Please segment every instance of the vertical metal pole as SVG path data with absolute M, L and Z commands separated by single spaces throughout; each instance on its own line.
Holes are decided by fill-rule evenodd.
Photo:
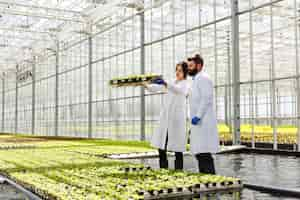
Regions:
M 224 119 L 225 117 L 224 121 L 226 125 L 230 124 L 227 122 L 229 122 L 228 117 L 228 100 L 227 102 L 228 98 L 227 99 L 228 95 L 228 92 L 227 87 L 229 86 L 225 86 L 224 89 L 224 94 L 225 92 L 224 97 Z
M 273 149 L 276 150 L 277 150 L 277 121 L 276 114 L 277 116 L 276 101 L 276 93 L 275 76 L 274 56 L 274 39 L 273 20 L 273 5 L 271 5 L 270 8 L 270 24 L 271 28 L 270 32 L 271 36 L 271 75 L 272 82 L 271 80 L 271 108 L 272 120 L 271 122 L 273 130 Z M 272 3 L 272 0 L 271 1 Z
M 106 91 L 105 88 L 104 83 L 106 79 L 105 76 L 105 62 L 103 59 L 102 64 L 102 92 L 103 90 L 102 94 L 102 98 L 100 99 L 104 100 Z M 109 115 L 107 113 L 106 115 L 105 106 L 105 101 L 102 101 L 102 111 L 103 109 L 102 118 L 102 127 L 105 127 L 105 121 Z M 102 36 L 102 45 L 101 43 L 102 49 L 102 58 L 106 57 L 105 56 L 105 51 L 104 53 L 105 49 L 104 46 L 105 36 Z M 106 129 L 103 129 L 102 132 L 102 138 L 106 137 L 105 136 L 104 131 Z
M 19 94 L 18 96 L 19 92 L 18 83 L 19 65 L 16 65 L 16 72 L 15 76 L 16 74 L 15 81 L 16 81 L 15 84 L 15 128 L 14 132 L 17 133 L 18 129 L 18 98 Z
M 218 71 L 218 63 L 217 46 L 217 25 L 218 24 L 214 23 L 214 84 L 217 85 L 218 85 L 218 75 L 217 77 Z M 218 115 L 218 87 L 216 87 L 215 90 L 215 110 L 217 117 Z M 213 3 L 213 9 L 214 21 L 216 21 L 216 16 L 217 12 L 216 7 L 216 0 L 214 0 Z
M 251 10 L 249 13 L 249 29 L 250 39 L 249 43 L 250 49 L 249 47 L 250 53 L 249 51 L 250 57 L 250 76 L 251 81 L 250 96 L 250 103 L 249 101 L 250 106 L 251 130 L 251 147 L 254 148 L 255 148 L 255 142 L 254 125 L 255 121 L 254 120 L 254 105 L 253 101 L 254 91 L 254 74 L 253 49 L 253 15 Z M 253 4 L 252 0 L 249 0 L 249 8 L 252 8 Z
M 58 108 L 59 100 L 59 47 L 59 40 L 56 41 L 56 45 L 55 58 L 56 56 L 55 65 L 55 117 L 54 115 L 55 119 L 54 125 L 55 131 L 55 135 L 57 138 L 58 134 L 58 128 L 59 110 L 59 106 Z
M 201 0 L 198 0 L 199 6 L 199 26 L 203 25 L 202 24 L 202 11 Z M 202 53 L 202 30 L 203 29 L 199 28 L 199 45 L 200 53 Z
M 145 39 L 145 35 L 144 22 L 145 24 L 144 17 L 144 13 L 143 11 L 140 15 L 140 32 L 141 52 L 140 58 L 141 70 L 141 74 L 144 74 L 145 72 L 145 45 L 144 47 Z M 144 87 L 141 87 L 141 114 L 140 118 L 141 122 L 141 136 L 140 138 L 142 141 L 145 140 L 145 91 Z
M 93 87 L 93 80 L 92 62 L 92 35 L 89 35 L 88 38 L 88 44 L 89 48 L 88 57 L 88 94 L 89 92 L 88 99 L 88 138 L 92 138 L 92 115 L 93 117 L 92 109 Z
M 227 34 L 227 70 L 227 79 L 226 81 L 227 85 L 225 88 L 225 114 L 226 118 L 225 122 L 227 126 L 229 126 L 231 133 L 231 67 L 230 44 L 230 32 L 228 29 Z
M 232 25 L 232 51 L 233 57 L 232 55 L 233 73 L 233 92 L 234 122 L 234 127 L 233 144 L 240 144 L 240 73 L 239 52 L 239 21 L 238 10 L 239 6 L 238 4 L 238 0 L 231 0 Z
M 300 26 L 298 19 L 298 15 L 297 0 L 294 0 L 294 10 L 295 28 L 295 49 L 296 67 L 296 72 L 297 76 L 296 81 L 296 95 L 297 97 L 296 102 L 297 112 L 296 116 L 297 120 L 297 150 L 300 151 L 300 82 L 299 75 L 300 77 L 299 62 L 299 49 L 298 42 L 299 37 L 298 35 L 299 31 L 298 26 Z
M 232 102 L 232 80 L 231 59 L 230 42 L 230 31 L 228 30 L 228 61 L 228 87 L 227 85 L 228 93 L 228 114 L 229 122 L 228 124 L 230 133 L 232 133 Z
M 277 106 L 276 104 L 277 108 L 277 117 L 280 118 L 281 114 L 281 107 L 280 109 L 281 105 L 281 98 L 280 93 L 278 88 L 276 88 L 276 92 L 277 102 Z M 280 121 L 278 119 L 277 124 L 278 125 L 280 125 Z
M 258 121 L 259 116 L 259 112 L 258 99 L 258 92 L 257 85 L 256 83 L 255 98 L 255 115 L 254 113 L 255 117 L 255 121 L 256 119 L 255 124 L 259 124 L 259 119 Z
M 31 108 L 32 115 L 31 124 L 32 122 L 31 127 L 31 134 L 34 135 L 35 133 L 35 117 L 36 111 L 35 113 L 36 103 L 36 57 L 34 56 L 32 64 L 32 110 Z
M 188 23 L 187 10 L 187 1 L 189 0 L 184 0 L 184 28 L 185 26 L 184 30 L 186 31 L 188 27 L 187 28 Z M 185 38 L 185 48 L 184 46 L 185 50 L 185 57 L 187 57 L 188 53 L 188 43 L 187 45 L 188 41 L 188 34 L 186 33 L 184 34 Z M 163 25 L 162 27 L 164 27 Z
M 1 126 L 2 128 L 2 132 L 6 131 L 3 129 L 5 129 L 4 125 L 5 125 L 4 121 L 5 123 L 5 77 L 3 73 L 2 84 L 2 122 Z

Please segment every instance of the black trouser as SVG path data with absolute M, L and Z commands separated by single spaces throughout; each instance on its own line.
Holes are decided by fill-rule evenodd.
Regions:
M 211 153 L 201 153 L 196 155 L 196 159 L 198 160 L 198 164 L 199 170 L 200 173 L 215 174 L 215 171 L 214 160 Z
M 166 149 L 168 140 L 168 136 L 167 134 L 166 140 L 165 149 L 160 149 L 158 150 L 159 154 L 159 164 L 160 168 L 168 168 L 167 149 L 166 151 Z M 183 168 L 183 153 L 181 152 L 175 152 L 175 169 L 178 170 L 182 170 Z

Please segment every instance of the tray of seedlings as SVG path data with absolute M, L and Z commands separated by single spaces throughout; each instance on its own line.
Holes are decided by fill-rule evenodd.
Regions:
M 131 75 L 123 77 L 114 78 L 109 81 L 109 83 L 110 85 L 115 87 L 130 86 L 139 86 L 143 84 L 148 83 L 156 79 L 161 78 L 162 78 L 162 75 L 152 74 L 143 74 L 141 75 Z
M 21 149 L 32 149 L 37 147 L 35 145 L 23 144 L 0 144 L 0 150 L 6 150 Z
M 111 159 L 130 159 L 147 158 L 153 158 L 158 157 L 158 153 L 155 151 L 151 151 L 151 150 L 147 152 L 138 152 L 126 153 L 114 154 L 110 154 L 104 156 Z
M 191 198 L 209 194 L 225 194 L 242 191 L 241 190 L 243 186 L 240 180 L 232 180 L 228 181 L 224 180 L 225 181 L 217 182 L 211 181 L 213 182 L 200 183 L 192 184 L 188 186 L 182 186 L 164 189 L 155 189 L 146 191 L 142 191 L 139 193 L 144 195 L 144 199 L 148 200 L 161 199 L 183 198 Z

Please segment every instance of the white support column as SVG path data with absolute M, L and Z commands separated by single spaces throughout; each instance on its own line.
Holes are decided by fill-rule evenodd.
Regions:
M 297 76 L 296 81 L 296 97 L 297 95 L 296 102 L 297 112 L 296 116 L 297 120 L 296 119 L 297 125 L 297 129 L 298 127 L 297 134 L 297 150 L 300 151 L 300 80 L 299 57 L 299 34 L 299 30 L 300 24 L 298 20 L 299 14 L 297 2 L 299 2 L 298 0 L 294 0 L 294 7 L 295 31 L 295 50 L 296 72 Z
M 15 120 L 14 133 L 16 134 L 18 130 L 18 99 L 19 93 L 18 80 L 19 70 L 19 66 L 17 63 L 16 67 L 15 80 Z
M 274 52 L 274 37 L 273 18 L 273 4 L 271 4 L 270 9 L 270 19 L 271 31 L 270 29 L 271 37 L 271 79 L 271 118 L 272 118 L 271 122 L 273 130 L 273 149 L 276 150 L 278 149 L 277 140 L 277 109 L 276 104 L 277 106 L 276 99 L 276 86 L 275 77 L 276 79 L 275 71 Z M 272 3 L 273 0 L 271 0 Z
M 254 67 L 253 58 L 254 60 L 253 53 L 253 15 L 251 10 L 249 13 L 249 35 L 250 33 L 249 46 L 250 64 L 250 78 L 251 82 L 250 95 L 249 101 L 250 99 L 249 105 L 250 103 L 250 109 L 251 127 L 251 147 L 254 148 L 255 148 L 255 139 L 254 126 L 255 122 L 254 117 L 254 109 L 255 111 L 254 104 L 254 82 Z M 249 0 L 249 7 L 250 9 L 253 5 L 253 0 Z
M 145 44 L 144 46 L 145 40 L 145 29 L 144 24 L 145 26 L 145 22 L 144 18 L 145 16 L 144 12 L 141 12 L 140 15 L 140 40 L 141 46 L 140 53 L 141 74 L 144 74 L 145 72 Z M 145 134 L 146 130 L 145 122 L 146 124 L 145 117 L 146 113 L 145 96 L 145 91 L 144 87 L 141 87 L 141 108 L 140 124 L 141 122 L 140 128 L 141 126 L 141 135 L 140 140 L 143 141 L 146 139 L 146 135 Z
M 218 24 L 214 23 L 214 56 L 214 84 L 217 85 L 218 85 L 218 75 L 217 77 L 218 71 L 218 59 L 217 42 L 217 25 Z M 214 101 L 215 106 L 215 110 L 217 117 L 218 115 L 218 87 L 216 87 L 215 90 L 215 103 Z M 213 16 L 215 22 L 217 18 L 217 11 L 216 0 L 213 0 Z
M 232 25 L 232 56 L 233 72 L 232 70 L 233 76 L 233 101 L 234 115 L 233 117 L 234 123 L 233 144 L 240 144 L 240 73 L 239 52 L 239 21 L 238 10 L 239 6 L 238 4 L 238 0 L 231 0 Z
M 92 109 L 93 91 L 93 77 L 92 60 L 93 53 L 92 50 L 92 36 L 93 35 L 89 34 L 88 39 L 88 45 L 89 49 L 88 54 L 88 95 L 89 93 L 88 98 L 88 138 L 92 138 L 92 120 L 93 112 L 92 114 L 93 109 Z
M 32 114 L 31 129 L 31 134 L 34 135 L 35 133 L 35 122 L 36 116 L 35 118 L 36 110 L 36 80 L 36 58 L 34 55 L 32 65 L 32 106 L 31 110 Z
M 59 47 L 59 41 L 57 38 L 56 43 L 56 48 L 54 52 L 55 54 L 55 110 L 54 123 L 55 133 L 54 131 L 55 136 L 58 136 L 59 112 L 59 105 L 58 107 L 59 101 Z
M 2 121 L 1 126 L 2 132 L 5 132 L 4 128 L 5 130 L 5 77 L 3 73 L 2 82 Z

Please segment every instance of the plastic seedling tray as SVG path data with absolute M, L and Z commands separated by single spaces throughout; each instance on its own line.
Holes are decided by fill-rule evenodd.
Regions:
M 143 193 L 146 200 L 155 199 L 169 198 L 184 197 L 192 197 L 196 195 L 220 192 L 230 192 L 240 190 L 243 186 L 240 180 L 239 180 L 234 182 L 232 181 L 228 181 L 225 185 L 220 183 L 205 183 L 197 184 L 186 187 L 182 187 L 170 188 L 163 190 L 164 192 L 160 190 L 156 191 L 157 190 L 149 190 Z
M 159 78 L 163 78 L 162 77 L 161 75 L 149 74 L 151 75 L 141 75 L 131 76 L 120 78 L 115 78 L 109 81 L 110 85 L 113 86 L 119 87 L 124 86 L 136 86 L 140 85 L 144 83 L 150 82 L 155 79 Z
M 126 173 L 131 172 L 135 172 L 147 170 L 151 170 L 151 167 L 149 166 L 145 167 L 130 167 L 120 168 L 120 171 L 125 171 Z

